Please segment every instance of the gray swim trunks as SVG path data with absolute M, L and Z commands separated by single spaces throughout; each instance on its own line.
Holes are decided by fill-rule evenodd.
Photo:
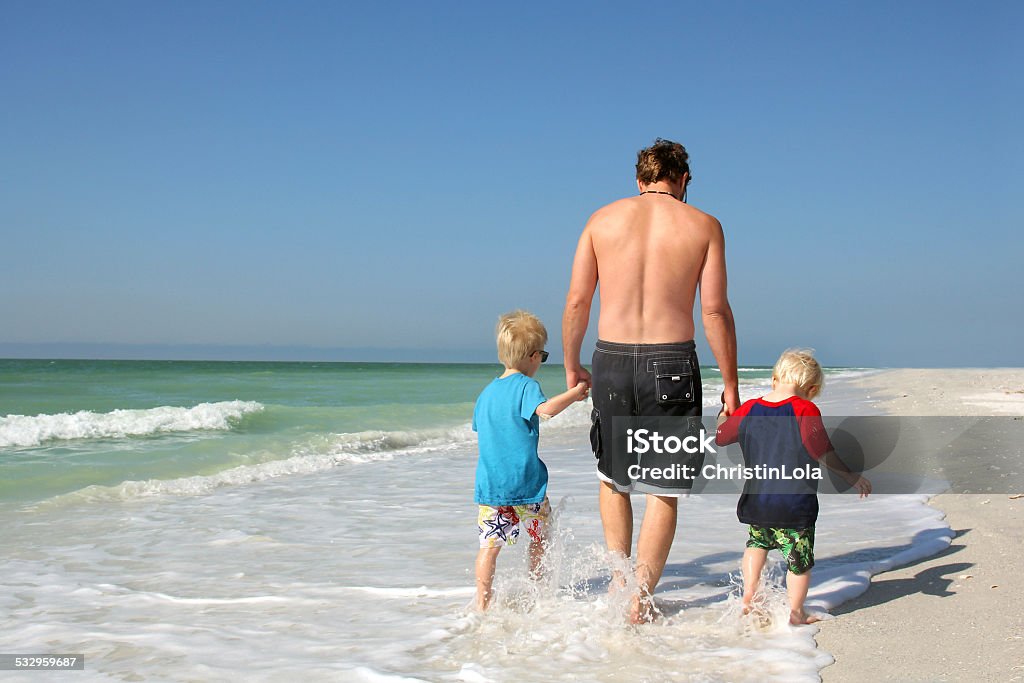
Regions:
M 634 491 L 664 495 L 688 494 L 694 479 L 669 479 L 651 476 L 630 477 L 645 468 L 647 472 L 672 468 L 679 472 L 685 464 L 693 472 L 699 471 L 704 458 L 683 452 L 673 454 L 648 452 L 641 455 L 630 452 L 627 431 L 641 429 L 656 430 L 666 437 L 666 430 L 680 439 L 699 433 L 702 402 L 700 370 L 693 341 L 664 344 L 624 344 L 598 340 L 593 357 L 592 372 L 593 381 L 591 394 L 593 403 L 591 441 L 598 467 L 598 477 L 622 492 Z

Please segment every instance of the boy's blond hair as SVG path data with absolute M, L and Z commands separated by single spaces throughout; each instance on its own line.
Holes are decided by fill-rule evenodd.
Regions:
M 804 392 L 809 392 L 812 387 L 818 387 L 818 394 L 822 390 L 824 383 L 824 374 L 820 365 L 813 355 L 813 349 L 790 348 L 783 352 L 773 368 L 773 378 L 784 384 L 794 384 Z
M 507 367 L 514 367 L 534 352 L 543 350 L 548 338 L 546 329 L 542 323 L 535 315 L 523 310 L 517 310 L 500 316 L 496 330 L 497 348 L 499 360 Z

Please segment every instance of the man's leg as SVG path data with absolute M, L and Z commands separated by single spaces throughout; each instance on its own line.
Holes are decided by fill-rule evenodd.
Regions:
M 647 494 L 647 505 L 638 540 L 638 547 L 636 577 L 641 593 L 630 615 L 635 624 L 649 621 L 653 618 L 651 596 L 662 574 L 674 537 L 677 519 L 677 498 Z
M 631 555 L 631 550 L 633 527 L 633 516 L 631 502 L 629 494 L 617 491 L 611 484 L 601 481 L 599 485 L 599 506 L 606 543 L 609 552 L 621 557 L 623 561 Z M 610 591 L 621 589 L 626 584 L 621 570 L 613 569 L 612 582 L 610 586 Z

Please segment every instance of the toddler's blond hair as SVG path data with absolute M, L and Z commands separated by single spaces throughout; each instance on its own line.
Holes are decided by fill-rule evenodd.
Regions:
M 497 347 L 499 360 L 507 367 L 513 367 L 534 352 L 543 350 L 548 338 L 546 329 L 540 320 L 533 314 L 523 310 L 516 310 L 500 316 L 496 329 Z
M 818 394 L 822 390 L 824 383 L 824 374 L 820 365 L 814 357 L 812 349 L 791 348 L 783 352 L 773 368 L 773 379 L 785 384 L 794 384 L 807 394 L 813 387 L 818 387 Z

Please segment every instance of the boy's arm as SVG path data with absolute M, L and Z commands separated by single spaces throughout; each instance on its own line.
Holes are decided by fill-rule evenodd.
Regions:
M 553 417 L 563 411 L 570 405 L 575 402 L 583 400 L 587 397 L 588 391 L 587 384 L 583 382 L 579 382 L 576 386 L 538 405 L 535 411 L 537 415 L 545 419 Z
M 819 458 L 819 461 L 826 465 L 830 469 L 836 472 L 852 487 L 857 489 L 861 498 L 866 497 L 871 493 L 872 489 L 870 481 L 861 475 L 857 473 L 852 472 L 833 450 L 830 449 Z

